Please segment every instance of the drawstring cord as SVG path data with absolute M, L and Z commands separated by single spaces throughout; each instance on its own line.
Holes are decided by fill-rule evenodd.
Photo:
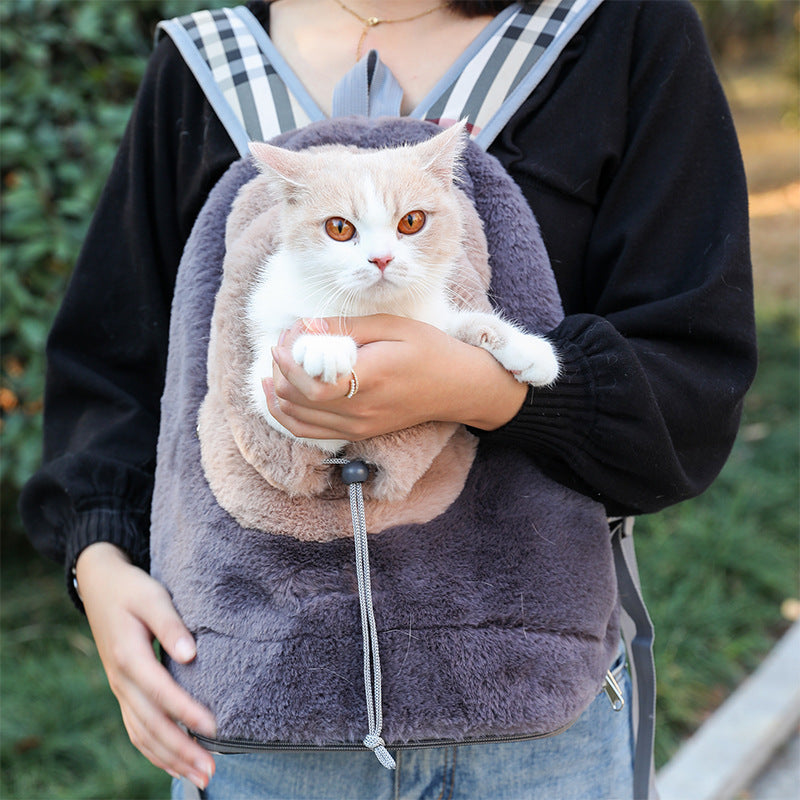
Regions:
M 343 458 L 329 458 L 322 463 L 342 465 L 341 478 L 348 487 L 354 536 L 356 569 L 361 617 L 365 690 L 368 724 L 368 733 L 362 743 L 375 754 L 381 764 L 388 769 L 395 769 L 396 765 L 381 736 L 383 722 L 382 715 L 382 681 L 377 630 L 372 599 L 368 545 L 362 486 L 370 474 L 367 465 L 361 461 L 353 461 Z

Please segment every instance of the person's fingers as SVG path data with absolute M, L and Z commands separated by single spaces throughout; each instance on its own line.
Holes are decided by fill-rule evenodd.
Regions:
M 119 703 L 124 723 L 133 744 L 157 766 L 175 775 L 187 775 L 196 785 L 204 787 L 214 768 L 213 757 L 179 727 L 178 721 L 201 734 L 215 736 L 214 715 L 176 683 L 157 658 L 152 646 L 154 638 L 163 639 L 166 651 L 183 663 L 195 656 L 195 643 L 174 607 L 168 593 L 155 579 L 131 564 L 125 555 L 111 545 L 99 543 L 88 547 L 80 556 L 77 565 L 78 581 L 87 615 L 110 686 Z
M 144 756 L 157 766 L 174 775 L 184 775 L 196 785 L 204 789 L 214 772 L 214 758 L 190 737 L 167 714 L 163 713 L 158 704 L 151 703 L 149 698 L 135 687 L 131 687 L 128 701 L 121 705 L 123 712 L 123 719 L 131 741 Z
M 131 616 L 129 635 L 117 639 L 111 652 L 117 671 L 142 685 L 156 701 L 163 699 L 165 711 L 173 718 L 181 721 L 194 730 L 209 736 L 215 736 L 216 724 L 212 714 L 173 681 L 166 670 L 156 659 L 151 647 L 152 639 L 156 639 L 171 657 L 180 663 L 191 661 L 196 656 L 196 646 L 193 638 L 177 612 L 168 593 L 164 587 L 145 573 L 140 571 L 132 576 L 137 600 L 135 607 L 126 609 Z
M 143 754 L 165 770 L 195 778 L 213 771 L 213 758 L 178 726 L 178 721 L 204 735 L 213 736 L 216 731 L 213 716 L 178 685 L 155 657 L 151 644 L 151 634 L 138 620 L 120 627 L 128 631 L 123 642 L 116 642 L 111 653 L 104 661 L 110 685 L 119 703 L 131 741 Z
M 334 318 L 326 318 L 302 321 L 304 328 L 314 332 L 328 332 L 332 334 L 348 335 L 360 346 L 376 342 L 385 342 L 402 341 L 414 335 L 414 331 L 419 332 L 420 326 L 424 326 L 431 333 L 435 335 L 438 329 L 419 321 L 404 317 L 387 314 L 374 314 L 369 316 Z
M 169 594 L 163 586 L 155 581 L 148 580 L 145 575 L 138 592 L 141 601 L 138 607 L 137 614 L 145 626 L 155 637 L 171 658 L 180 663 L 187 663 L 196 656 L 196 646 L 193 638 L 174 606 Z
M 346 398 L 350 388 L 351 372 L 344 373 L 333 383 L 327 383 L 309 375 L 301 365 L 297 364 L 292 355 L 289 347 L 283 345 L 272 349 L 273 363 L 273 382 L 276 394 L 282 399 L 297 403 L 302 402 L 304 398 L 313 404 L 326 403 Z
M 291 433 L 301 438 L 359 440 L 428 420 L 431 406 L 416 384 L 423 382 L 428 392 L 426 373 L 419 368 L 430 356 L 429 347 L 438 342 L 437 355 L 441 358 L 451 339 L 442 332 L 424 323 L 386 315 L 377 315 L 372 317 L 313 320 L 303 320 L 284 333 L 278 346 L 273 349 L 273 375 L 264 381 L 264 389 L 270 414 Z M 290 345 L 292 337 L 324 330 L 333 335 L 348 333 L 362 342 L 354 368 L 338 377 L 335 383 L 326 383 L 307 374 L 304 368 L 295 362 Z
M 343 322 L 344 318 L 327 319 L 321 318 L 311 318 L 309 319 L 298 319 L 287 329 L 281 332 L 278 341 L 278 345 L 286 347 L 290 349 L 298 337 L 304 334 L 316 334 L 341 333 L 346 335 L 346 331 L 343 328 Z M 329 327 L 329 322 L 333 324 L 333 328 Z
M 305 405 L 306 399 L 301 397 L 296 403 L 284 398 L 279 398 L 276 394 L 272 379 L 267 378 L 262 383 L 269 411 L 275 419 L 295 436 L 314 439 L 343 439 L 354 441 L 368 434 L 362 432 L 362 427 L 367 430 L 366 418 L 344 414 L 326 410 L 319 406 Z
M 216 736 L 216 722 L 211 712 L 193 698 L 173 680 L 166 668 L 158 662 L 155 657 L 149 658 L 148 650 L 152 651 L 148 637 L 144 637 L 138 644 L 125 651 L 125 661 L 116 665 L 115 673 L 121 677 L 116 688 L 124 693 L 125 699 L 129 701 L 135 700 L 140 695 L 144 696 L 153 707 L 158 709 L 172 719 L 183 723 L 190 729 L 208 737 Z
M 327 383 L 311 376 L 297 363 L 292 355 L 292 343 L 303 334 L 349 335 L 360 348 L 375 343 L 386 343 L 402 344 L 414 336 L 419 337 L 421 331 L 433 341 L 444 342 L 447 336 L 437 329 L 420 322 L 390 315 L 380 314 L 365 317 L 306 319 L 299 320 L 281 334 L 278 345 L 272 351 L 274 368 L 272 377 L 274 390 L 278 398 L 296 405 L 318 405 L 348 398 L 351 388 L 352 373 L 348 371 L 339 376 L 335 383 Z M 346 414 L 352 413 L 353 409 L 348 407 Z M 376 369 L 373 363 L 370 369 Z

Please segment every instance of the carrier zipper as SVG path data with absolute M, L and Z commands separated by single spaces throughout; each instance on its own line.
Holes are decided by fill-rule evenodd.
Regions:
M 307 743 L 277 742 L 263 742 L 247 739 L 215 739 L 190 731 L 190 735 L 207 750 L 222 754 L 237 754 L 274 751 L 367 751 L 361 742 L 335 743 L 318 745 Z M 572 721 L 553 731 L 544 733 L 478 737 L 469 739 L 439 739 L 419 740 L 397 744 L 387 743 L 386 748 L 390 750 L 410 750 L 436 747 L 465 746 L 481 744 L 522 742 L 553 737 L 564 732 L 575 723 Z
M 346 751 L 355 752 L 366 750 L 362 742 L 336 743 L 317 745 L 308 743 L 276 742 L 263 742 L 246 738 L 218 739 L 207 737 L 189 730 L 191 736 L 208 751 L 224 754 L 247 753 L 274 751 Z M 437 739 L 419 740 L 397 744 L 386 743 L 388 750 L 411 750 L 435 747 L 462 746 L 481 744 L 522 742 L 548 738 L 561 734 L 570 728 L 576 719 L 550 732 L 535 734 L 523 734 L 503 736 L 489 736 L 458 740 L 454 739 Z M 620 711 L 625 703 L 621 688 L 610 669 L 606 674 L 602 688 L 609 700 L 614 711 Z

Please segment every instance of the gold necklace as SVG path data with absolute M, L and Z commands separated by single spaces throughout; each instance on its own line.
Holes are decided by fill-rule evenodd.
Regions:
M 337 4 L 344 10 L 360 21 L 364 27 L 359 40 L 356 50 L 356 59 L 358 62 L 361 58 L 363 45 L 370 29 L 382 24 L 390 24 L 408 22 L 424 17 L 433 13 L 446 5 L 446 2 L 439 2 L 434 6 L 426 10 L 414 15 L 402 18 L 390 19 L 385 19 L 373 16 L 369 17 L 363 17 L 357 12 L 346 5 L 340 0 L 336 0 Z

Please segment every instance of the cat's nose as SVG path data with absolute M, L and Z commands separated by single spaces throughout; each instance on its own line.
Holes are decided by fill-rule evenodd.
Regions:
M 393 260 L 393 256 L 389 255 L 385 255 L 383 256 L 377 256 L 369 259 L 369 261 L 377 266 L 382 273 L 386 268 Z

